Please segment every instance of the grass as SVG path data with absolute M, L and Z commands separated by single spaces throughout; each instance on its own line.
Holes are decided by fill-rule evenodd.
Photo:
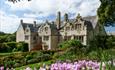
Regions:
M 14 54 L 19 53 L 21 52 L 8 52 L 10 53 L 6 52 L 8 53 L 0 53 L 0 57 L 4 56 L 8 56 Z
M 52 63 L 51 59 L 50 61 L 41 62 L 39 63 L 31 64 L 24 66 L 15 68 L 15 70 L 23 70 L 27 67 L 31 67 L 33 69 L 35 68 L 33 67 L 38 68 L 45 63 L 46 64 L 48 65 Z

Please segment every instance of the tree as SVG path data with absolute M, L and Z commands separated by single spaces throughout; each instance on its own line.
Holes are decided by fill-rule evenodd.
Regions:
M 115 37 L 111 35 L 112 36 L 102 35 L 96 35 L 92 41 L 90 43 L 89 49 L 90 51 L 94 50 L 105 49 L 110 49 L 115 47 Z
M 111 26 L 115 25 L 115 0 L 100 0 L 101 2 L 100 8 L 99 6 L 97 13 L 98 13 L 99 21 L 99 23 L 104 25 L 107 26 L 113 25 Z

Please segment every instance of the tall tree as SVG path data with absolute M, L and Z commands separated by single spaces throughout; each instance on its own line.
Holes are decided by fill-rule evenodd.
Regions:
M 99 23 L 100 23 L 106 26 L 110 26 L 113 25 L 111 26 L 115 25 L 115 0 L 100 0 L 101 4 L 100 7 L 99 7 L 97 12 L 98 14 L 99 19 Z

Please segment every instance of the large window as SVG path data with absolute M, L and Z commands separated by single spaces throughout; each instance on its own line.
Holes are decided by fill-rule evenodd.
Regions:
M 69 40 L 71 40 L 71 36 L 65 36 L 64 39 L 64 41 Z
M 75 36 L 74 39 L 76 39 L 82 42 L 83 42 L 84 39 L 82 38 L 85 36 Z
M 44 36 L 44 41 L 45 41 L 49 40 L 49 36 Z
M 66 31 L 69 31 L 70 29 L 70 27 L 66 27 Z
M 67 36 L 67 40 L 71 40 L 71 36 Z
M 76 24 L 75 27 L 76 31 L 77 30 L 81 29 L 81 24 Z
M 29 38 L 29 36 L 27 35 L 25 35 L 25 40 L 28 40 Z

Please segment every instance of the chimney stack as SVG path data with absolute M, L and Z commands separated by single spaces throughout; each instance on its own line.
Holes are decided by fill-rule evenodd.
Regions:
M 23 23 L 23 20 L 21 18 L 20 23 Z
M 68 14 L 66 12 L 64 16 L 64 21 L 66 21 L 67 23 L 68 19 Z
M 32 21 L 34 22 L 34 27 L 36 27 L 36 21 Z
M 58 29 L 60 29 L 61 21 L 61 15 L 60 10 L 57 14 L 56 23 Z

